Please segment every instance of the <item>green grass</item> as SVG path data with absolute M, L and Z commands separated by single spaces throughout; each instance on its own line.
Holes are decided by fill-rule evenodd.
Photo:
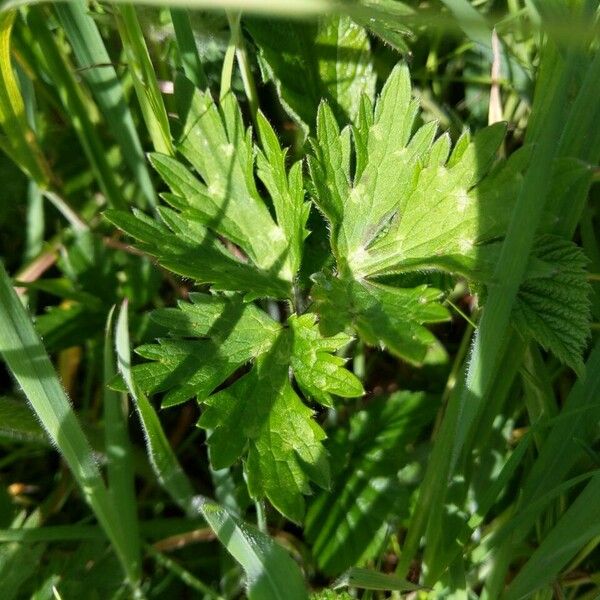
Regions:
M 600 217 L 598 210 L 600 143 L 600 6 L 598 1 L 328 0 L 108 3 L 90 5 L 80 0 L 47 6 L 21 0 L 0 7 L 0 174 L 0 324 L 0 586 L 3 598 L 124 598 L 197 597 L 217 600 L 439 598 L 495 600 L 600 598 Z M 507 124 L 487 125 L 499 109 Z

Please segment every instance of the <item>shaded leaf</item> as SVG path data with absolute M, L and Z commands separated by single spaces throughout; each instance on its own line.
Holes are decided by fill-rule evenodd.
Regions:
M 247 26 L 259 49 L 259 55 L 263 69 L 268 78 L 274 80 L 281 102 L 293 118 L 306 128 L 312 129 L 317 108 L 321 100 L 325 99 L 333 106 L 337 118 L 342 121 L 355 118 L 362 93 L 372 96 L 375 88 L 375 74 L 371 65 L 370 46 L 367 34 L 364 29 L 345 16 L 323 16 L 313 22 L 249 20 Z
M 527 278 L 521 283 L 513 312 L 513 319 L 517 328 L 526 335 L 536 340 L 541 346 L 555 354 L 561 361 L 571 367 L 579 376 L 583 374 L 584 366 L 582 357 L 590 332 L 591 306 L 590 294 L 591 288 L 587 278 L 586 266 L 588 261 L 581 249 L 572 242 L 558 236 L 546 235 L 539 238 L 534 248 Z

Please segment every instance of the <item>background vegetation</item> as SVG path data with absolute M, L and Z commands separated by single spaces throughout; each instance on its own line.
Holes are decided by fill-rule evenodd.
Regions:
M 596 0 L 346 0 L 194 0 L 188 3 L 32 3 L 9 0 L 0 5 L 0 392 L 0 598 L 15 598 L 343 598 L 600 598 L 600 260 L 598 200 L 600 97 L 599 6 Z

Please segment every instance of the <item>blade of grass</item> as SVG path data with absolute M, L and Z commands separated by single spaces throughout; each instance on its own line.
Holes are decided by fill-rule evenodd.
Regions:
M 148 545 L 145 549 L 148 553 L 157 563 L 173 573 L 177 577 L 190 588 L 202 594 L 202 598 L 211 598 L 215 600 L 224 600 L 224 598 L 218 594 L 211 588 L 165 554 Z
M 170 155 L 174 154 L 167 114 L 150 57 L 137 16 L 135 9 L 130 3 L 115 6 L 115 15 L 127 62 L 143 117 L 155 150 L 161 153 Z
M 186 9 L 178 8 L 170 8 L 170 14 L 174 29 L 176 42 L 178 49 L 181 63 L 186 77 L 192 81 L 196 87 L 203 90 L 208 88 L 208 82 L 197 48 L 190 20 L 189 13 Z
M 66 58 L 59 48 L 47 25 L 47 18 L 37 6 L 28 11 L 27 20 L 28 25 L 35 34 L 35 43 L 39 45 L 40 56 L 44 63 L 50 79 L 56 88 L 67 113 L 78 136 L 103 193 L 110 206 L 123 209 L 126 207 L 114 175 L 114 170 L 109 164 L 106 157 L 106 151 L 99 138 L 93 123 L 89 117 L 90 112 L 81 89 L 76 80 Z
M 0 12 L 0 127 L 7 137 L 3 138 L 2 147 L 16 164 L 22 169 L 41 187 L 47 187 L 51 179 L 50 170 L 41 151 L 36 137 L 29 125 L 22 96 L 11 64 L 10 39 L 11 33 L 15 18 L 15 12 Z
M 55 371 L 28 314 L 18 298 L 2 265 L 0 265 L 0 306 L 4 307 L 0 315 L 0 351 L 8 368 L 20 385 L 31 406 L 53 443 L 63 456 L 81 489 L 82 494 L 91 507 L 112 544 L 131 585 L 137 587 L 136 574 L 131 571 L 132 558 L 128 553 L 128 544 L 124 539 L 113 504 L 105 486 L 88 441 L 83 432 L 73 409 L 59 381 Z
M 600 534 L 600 475 L 596 475 L 586 486 L 555 526 L 545 538 L 512 582 L 503 598 L 507 600 L 517 600 L 527 597 L 536 590 L 552 582 L 558 575 L 561 569 L 591 540 Z
M 27 196 L 26 239 L 24 257 L 24 261 L 27 262 L 31 260 L 41 252 L 44 239 L 44 227 L 45 223 L 43 205 L 43 197 L 39 185 L 31 178 L 28 183 Z M 35 91 L 32 82 L 22 69 L 17 66 L 17 71 L 27 119 L 30 128 L 37 134 L 35 121 L 36 105 Z
M 109 314 L 106 325 L 103 358 L 104 384 L 103 395 L 105 444 L 106 453 L 108 489 L 119 519 L 124 538 L 129 545 L 128 554 L 133 561 L 130 568 L 139 577 L 141 573 L 141 551 L 132 454 L 132 448 L 128 433 L 128 404 L 126 395 L 112 390 L 108 387 L 108 383 L 114 378 L 116 361 L 113 349 L 113 307 Z
M 219 96 L 221 101 L 230 90 L 232 81 L 235 56 L 238 40 L 240 33 L 240 24 L 241 12 L 226 15 L 227 16 L 230 29 L 230 37 L 223 61 L 221 73 L 220 91 Z
M 119 370 L 125 382 L 129 393 L 132 398 L 144 432 L 148 456 L 154 471 L 161 485 L 177 505 L 184 510 L 188 516 L 198 515 L 198 503 L 195 497 L 192 485 L 183 470 L 165 434 L 155 409 L 144 394 L 139 390 L 131 374 L 131 356 L 128 325 L 128 311 L 127 302 L 124 302 L 120 310 L 117 322 L 115 338 Z
M 71 44 L 77 64 L 82 70 L 82 74 L 97 102 L 113 135 L 120 145 L 124 161 L 127 162 L 137 181 L 145 200 L 143 204 L 156 205 L 156 196 L 145 159 L 141 144 L 119 80 L 96 24 L 89 14 L 83 0 L 73 0 L 69 2 L 55 4 L 54 9 L 63 28 Z
M 369 569 L 355 567 L 350 569 L 339 578 L 333 585 L 334 589 L 338 589 L 344 587 L 351 587 L 370 590 L 395 591 L 405 592 L 423 590 L 423 586 L 416 585 L 410 582 L 390 574 L 377 572 Z
M 102 529 L 98 527 L 87 525 L 59 525 L 57 526 L 50 526 L 27 528 L 20 528 L 0 529 L 0 542 L 18 542 L 24 544 L 30 544 L 44 542 L 77 541 L 84 540 L 105 540 L 106 536 Z
M 215 503 L 204 500 L 200 506 L 205 519 L 227 550 L 239 563 L 246 573 L 249 600 L 306 600 L 308 596 L 300 570 L 289 555 L 270 538 L 253 527 L 231 516 L 227 510 Z

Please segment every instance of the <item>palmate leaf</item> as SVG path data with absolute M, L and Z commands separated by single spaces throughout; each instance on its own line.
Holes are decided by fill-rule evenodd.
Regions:
M 482 280 L 487 280 L 510 213 L 507 207 L 520 185 L 522 168 L 528 160 L 529 150 L 518 151 L 508 160 L 491 168 L 506 128 L 501 124 L 485 128 L 472 139 L 465 133 L 452 149 L 447 133 L 435 140 L 436 123 L 427 123 L 413 134 L 418 105 L 412 97 L 407 67 L 397 66 L 391 74 L 374 109 L 364 96 L 356 126 L 340 131 L 328 105 L 321 104 L 318 115 L 317 135 L 309 161 L 315 201 L 331 224 L 331 246 L 337 262 L 337 276 L 333 278 L 321 275 L 313 292 L 324 329 L 330 332 L 342 329 L 344 317 L 369 344 L 378 341 L 395 354 L 415 363 L 422 362 L 435 339 L 422 325 L 447 319 L 447 311 L 436 302 L 441 294 L 425 287 L 415 289 L 395 288 L 376 283 L 377 277 L 410 271 L 443 270 Z M 332 302 L 341 304 L 341 311 L 337 314 Z
M 197 91 L 187 79 L 181 77 L 177 80 L 176 97 L 180 110 L 181 128 L 175 147 L 195 170 L 196 174 L 176 159 L 162 154 L 151 154 L 150 161 L 172 191 L 161 196 L 171 207 L 158 210 L 164 224 L 159 224 L 140 213 L 132 214 L 107 210 L 107 218 L 137 240 L 141 249 L 156 257 L 166 268 L 202 283 L 211 283 L 215 289 L 241 291 L 250 299 L 260 297 L 287 298 L 291 296 L 291 285 L 300 263 L 309 205 L 305 202 L 300 164 L 293 165 L 288 172 L 285 166 L 285 155 L 269 123 L 261 114 L 258 118 L 259 130 L 263 151 L 256 149 L 252 142 L 251 131 L 245 129 L 237 102 L 232 94 L 227 94 L 218 108 L 209 92 Z M 271 196 L 276 221 L 271 215 L 266 203 L 258 192 L 255 177 L 255 161 L 258 175 Z
M 513 313 L 514 324 L 521 333 L 534 339 L 544 348 L 551 351 L 560 360 L 572 368 L 579 376 L 583 376 L 584 366 L 582 356 L 589 336 L 591 313 L 590 285 L 586 277 L 586 265 L 588 260 L 581 249 L 573 243 L 558 236 L 546 235 L 538 238 L 533 253 L 527 279 L 521 284 Z
M 152 361 L 133 367 L 134 380 L 144 392 L 166 392 L 162 405 L 172 405 L 196 396 L 205 408 L 198 425 L 211 431 L 208 441 L 211 463 L 217 469 L 229 466 L 247 454 L 246 465 L 249 490 L 254 498 L 267 497 L 275 507 L 292 520 L 299 522 L 304 512 L 303 494 L 310 492 L 310 480 L 322 486 L 328 486 L 329 468 L 326 453 L 322 444 L 325 434 L 313 418 L 313 411 L 304 404 L 290 383 L 290 369 L 304 394 L 325 405 L 332 405 L 332 394 L 342 397 L 357 397 L 364 393 L 360 381 L 343 366 L 344 361 L 333 354 L 351 340 L 342 334 L 327 338 L 319 333 L 314 314 L 292 315 L 285 326 L 278 323 L 253 304 L 245 302 L 240 294 L 230 297 L 201 294 L 190 294 L 191 303 L 180 303 L 179 309 L 164 309 L 153 312 L 153 318 L 170 331 L 172 337 L 138 348 L 138 353 Z M 225 389 L 210 395 L 237 370 L 250 361 L 255 361 L 250 370 Z

